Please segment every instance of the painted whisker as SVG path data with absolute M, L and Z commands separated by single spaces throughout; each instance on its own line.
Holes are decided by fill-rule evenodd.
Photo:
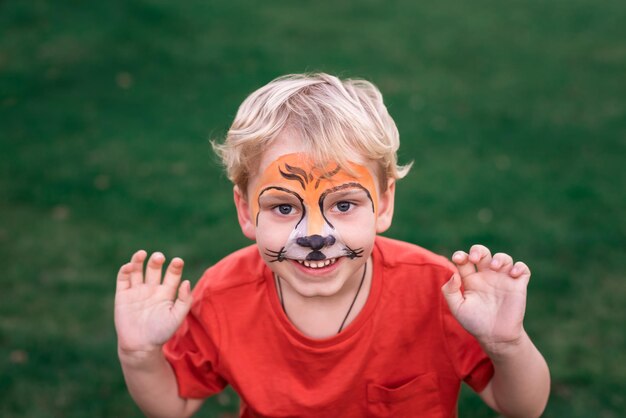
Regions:
M 270 249 L 266 249 L 265 255 L 274 258 L 269 262 L 277 262 L 275 261 L 281 262 L 285 260 L 285 247 L 283 246 L 279 251 L 275 251 Z
M 364 252 L 363 248 L 353 249 L 351 249 L 351 248 L 347 246 L 343 248 L 344 253 L 345 251 L 345 256 L 351 259 L 358 258 L 362 257 L 363 252 Z

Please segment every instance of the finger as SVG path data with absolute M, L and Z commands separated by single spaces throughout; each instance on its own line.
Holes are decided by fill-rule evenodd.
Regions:
M 525 279 L 527 282 L 530 278 L 531 274 L 530 270 L 526 264 L 520 261 L 517 261 L 513 266 L 513 267 L 509 273 L 510 276 L 517 279 Z
M 131 288 L 131 273 L 133 268 L 133 264 L 129 262 L 123 265 L 120 269 L 117 276 L 116 287 L 116 292 L 122 291 Z
M 470 250 L 469 255 L 469 261 L 476 265 L 478 271 L 482 271 L 488 268 L 490 263 L 492 259 L 490 251 L 488 248 L 482 245 L 473 245 Z
M 154 252 L 151 256 L 147 264 L 146 271 L 145 284 L 156 285 L 160 284 L 162 275 L 162 267 L 165 260 L 165 256 L 159 252 Z
M 462 278 L 465 277 L 476 272 L 475 266 L 469 262 L 469 258 L 468 254 L 463 251 L 457 251 L 452 255 L 452 260 L 456 265 Z
M 142 250 L 138 250 L 132 257 L 131 260 L 132 268 L 130 280 L 132 286 L 138 285 L 143 283 L 143 264 L 145 259 L 147 255 L 146 251 Z
M 185 280 L 181 285 L 178 290 L 178 297 L 175 302 L 172 308 L 173 313 L 181 322 L 189 311 L 191 307 L 193 298 L 191 292 L 191 286 L 189 281 Z
M 455 314 L 458 310 L 464 301 L 464 297 L 461 291 L 461 278 L 459 274 L 455 273 L 448 282 L 443 285 L 441 289 L 445 299 L 452 313 Z
M 508 273 L 512 267 L 513 263 L 513 259 L 507 254 L 503 253 L 496 253 L 493 257 L 488 267 L 492 270 L 505 273 Z
M 184 265 L 184 261 L 178 257 L 174 257 L 167 268 L 163 282 L 163 285 L 167 291 L 167 295 L 169 300 L 173 300 L 176 295 L 176 291 L 179 286 L 183 270 Z

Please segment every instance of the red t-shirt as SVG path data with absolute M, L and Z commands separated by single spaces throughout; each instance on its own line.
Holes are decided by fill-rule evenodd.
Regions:
M 206 271 L 194 290 L 194 304 L 186 320 L 163 350 L 177 377 L 180 396 L 187 398 L 204 398 L 219 392 L 228 384 L 241 396 L 241 417 L 438 417 L 454 417 L 461 380 L 465 381 L 477 392 L 482 391 L 493 375 L 492 364 L 475 339 L 465 331 L 451 315 L 440 289 L 453 274 L 454 266 L 444 258 L 414 245 L 377 236 L 373 256 L 373 278 L 368 300 L 359 314 L 340 334 L 322 340 L 307 338 L 290 323 L 279 303 L 272 272 L 264 263 L 254 245 L 231 254 Z

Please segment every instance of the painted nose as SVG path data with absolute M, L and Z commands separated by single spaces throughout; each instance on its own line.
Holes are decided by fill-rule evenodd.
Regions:
M 335 240 L 334 236 L 330 235 L 326 237 L 323 237 L 319 235 L 315 234 L 316 235 L 312 235 L 305 237 L 300 237 L 296 239 L 297 244 L 304 247 L 308 247 L 315 251 L 318 251 L 326 246 L 330 246 L 334 244 L 336 240 Z

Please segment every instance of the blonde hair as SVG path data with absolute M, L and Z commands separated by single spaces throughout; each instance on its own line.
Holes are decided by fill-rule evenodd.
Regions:
M 250 175 L 254 175 L 263 152 L 284 129 L 292 130 L 300 136 L 307 152 L 321 168 L 332 160 L 345 170 L 349 161 L 370 160 L 379 164 L 381 190 L 386 190 L 388 178 L 400 179 L 408 173 L 412 163 L 402 166 L 398 165 L 396 153 L 399 147 L 399 133 L 383 102 L 382 94 L 372 83 L 361 79 L 351 79 L 341 80 L 325 73 L 285 75 L 276 79 L 249 95 L 241 105 L 223 144 L 212 143 L 213 148 L 221 158 L 230 180 L 245 192 Z

